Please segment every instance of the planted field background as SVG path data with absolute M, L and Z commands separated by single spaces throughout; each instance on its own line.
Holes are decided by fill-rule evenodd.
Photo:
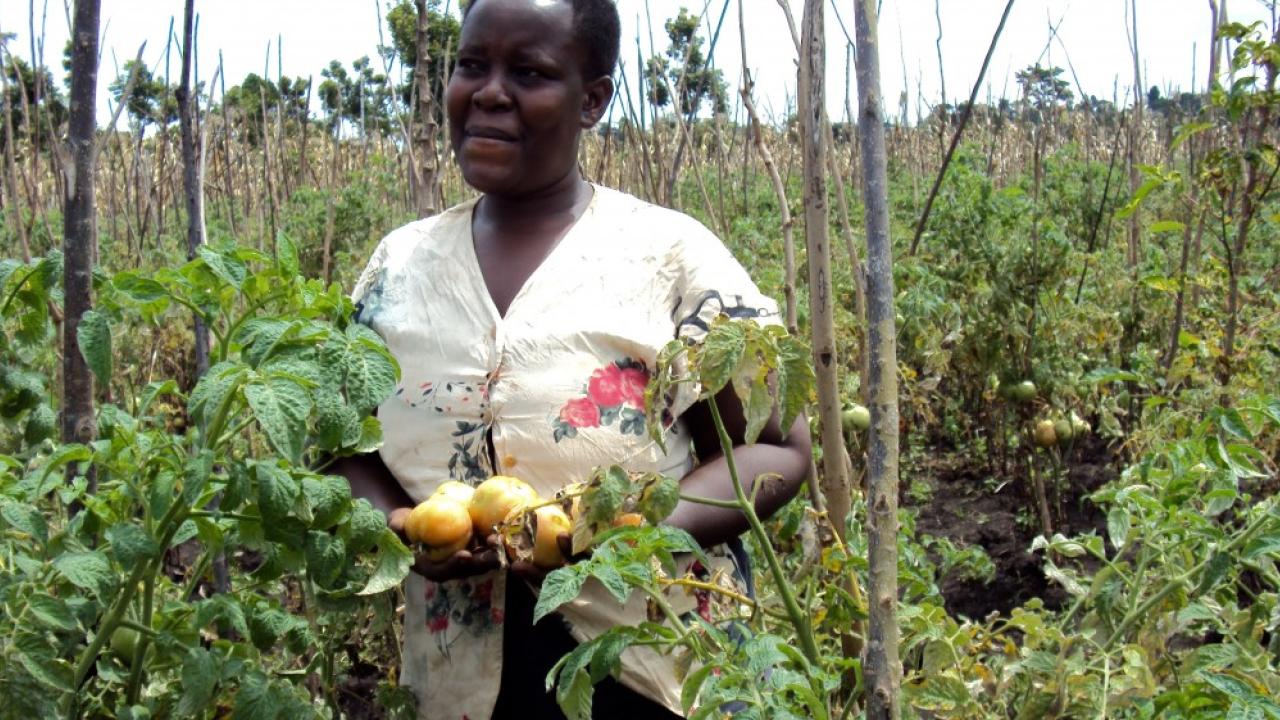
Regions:
M 736 33 L 733 3 L 712 21 L 687 13 L 654 24 L 668 48 L 618 76 L 625 95 L 583 144 L 581 168 L 590 179 L 694 215 L 722 238 L 807 343 L 831 310 L 835 383 L 808 396 L 816 459 L 809 489 L 749 538 L 758 571 L 756 600 L 715 593 L 717 621 L 737 617 L 747 639 L 729 638 L 715 622 L 674 634 L 619 633 L 615 646 L 643 639 L 689 660 L 684 697 L 693 717 L 714 717 L 726 701 L 744 702 L 743 718 L 842 718 L 867 711 L 918 718 L 1280 718 L 1280 476 L 1280 254 L 1276 143 L 1280 54 L 1274 24 L 1233 24 L 1213 1 L 1200 92 L 1170 92 L 1135 81 L 1113 98 L 1081 97 L 1067 69 L 1030 62 L 1004 98 L 942 103 L 913 118 L 891 106 L 883 122 L 892 261 L 895 414 L 868 381 L 868 281 L 865 172 L 856 95 L 843 116 L 826 118 L 799 89 L 787 114 L 761 118 L 750 87 L 727 87 L 715 66 L 745 61 L 714 54 L 714 32 Z M 315 80 L 253 75 L 190 85 L 182 22 L 173 33 L 173 72 L 126 62 L 110 90 L 117 113 L 76 134 L 74 92 L 4 35 L 0 295 L 0 717 L 412 717 L 412 697 L 397 685 L 402 580 L 412 556 L 375 510 L 323 471 L 332 457 L 376 449 L 381 431 L 369 412 L 395 387 L 396 367 L 375 335 L 353 322 L 347 293 L 377 241 L 391 229 L 469 197 L 450 157 L 438 103 L 458 34 L 456 12 L 405 0 L 386 9 L 386 57 L 321 68 Z M 897 431 L 896 620 L 899 665 L 868 671 L 872 635 L 867 458 L 874 435 Z M 589 717 L 589 689 L 618 657 L 598 644 L 573 657 L 553 679 L 569 717 Z M 637 556 L 670 553 L 680 542 L 650 527 L 630 535 Z M 847 474 L 848 518 L 830 513 L 834 467 Z M 804 167 L 813 136 L 823 148 L 820 185 Z M 643 590 L 672 579 L 630 571 L 625 581 Z M 631 568 L 624 544 L 591 562 Z M 811 1 L 803 17 L 787 18 L 797 43 L 815 16 Z M 75 171 L 86 147 L 97 157 L 88 179 Z M 816 237 L 828 245 L 829 265 L 809 251 Z M 814 276 L 830 279 L 830 297 L 812 293 Z M 846 48 L 827 47 L 828 63 L 845 62 Z M 838 435 L 820 421 L 845 416 Z

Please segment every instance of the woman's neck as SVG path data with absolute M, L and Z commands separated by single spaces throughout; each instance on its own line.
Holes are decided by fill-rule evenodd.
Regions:
M 575 166 L 571 171 L 558 181 L 533 193 L 516 196 L 501 195 L 492 193 L 485 194 L 478 203 L 477 212 L 487 222 L 499 227 L 515 224 L 526 226 L 568 216 L 573 219 L 579 216 L 591 199 L 593 191 L 590 185 Z

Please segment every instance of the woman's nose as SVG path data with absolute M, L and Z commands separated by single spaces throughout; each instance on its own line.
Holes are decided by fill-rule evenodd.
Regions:
M 481 86 L 473 95 L 473 103 L 478 107 L 491 110 L 504 108 L 511 104 L 511 97 L 503 81 L 502 72 L 490 72 Z

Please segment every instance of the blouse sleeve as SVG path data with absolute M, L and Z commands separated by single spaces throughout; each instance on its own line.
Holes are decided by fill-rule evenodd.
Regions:
M 778 307 L 775 301 L 762 293 L 743 267 L 715 235 L 699 223 L 689 219 L 687 232 L 682 233 L 674 248 L 674 262 L 679 271 L 677 277 L 677 298 L 673 315 L 676 338 L 697 343 L 705 336 L 713 319 L 722 312 L 732 319 L 753 319 L 760 324 L 780 324 Z
M 690 218 L 686 218 L 686 231 L 679 233 L 673 249 L 676 272 L 676 295 L 672 317 L 675 337 L 687 343 L 698 343 L 705 337 L 713 320 L 722 313 L 732 319 L 749 319 L 761 324 L 781 324 L 777 303 L 761 292 L 746 271 L 725 246 L 711 231 Z M 667 400 L 670 413 L 677 418 L 696 402 L 700 388 L 681 383 Z M 683 357 L 675 361 L 677 375 L 683 375 L 685 370 Z

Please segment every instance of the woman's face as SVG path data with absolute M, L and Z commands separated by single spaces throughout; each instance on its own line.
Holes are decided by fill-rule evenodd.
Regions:
M 607 77 L 586 82 L 581 73 L 583 51 L 572 35 L 572 5 L 560 0 L 477 0 L 462 26 L 456 65 L 445 93 L 452 146 L 466 182 L 483 193 L 518 196 L 548 188 L 575 170 L 580 131 L 597 123 L 612 94 L 612 82 Z

